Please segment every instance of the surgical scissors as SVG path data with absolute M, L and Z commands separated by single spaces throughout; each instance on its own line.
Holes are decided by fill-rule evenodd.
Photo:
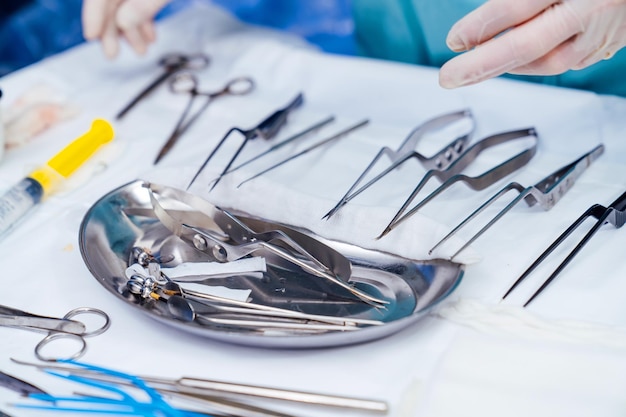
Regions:
M 184 69 L 193 70 L 197 70 L 202 69 L 208 66 L 210 59 L 206 54 L 191 54 L 171 53 L 163 56 L 158 63 L 165 71 L 160 75 L 146 87 L 134 98 L 114 117 L 119 120 L 141 100 L 151 93 L 155 89 L 172 75 Z
M 41 331 L 47 331 L 48 333 L 36 346 L 34 350 L 35 355 L 39 360 L 53 362 L 59 360 L 59 358 L 46 357 L 43 353 L 44 348 L 55 340 L 60 339 L 72 339 L 80 342 L 80 349 L 66 359 L 75 359 L 81 357 L 86 351 L 87 344 L 85 338 L 98 335 L 107 330 L 110 326 L 110 317 L 103 311 L 95 308 L 87 307 L 82 307 L 71 310 L 61 318 L 52 317 L 37 315 L 7 306 L 0 305 L 0 326 L 12 327 L 26 330 Z M 99 327 L 93 330 L 88 330 L 86 324 L 73 318 L 84 314 L 88 314 L 100 316 L 104 319 L 104 323 Z
M 469 110 L 462 110 L 430 119 L 415 128 L 395 151 L 386 146 L 382 148 L 335 206 L 321 218 L 329 219 L 346 204 L 386 175 L 410 159 L 416 158 L 426 169 L 445 169 L 458 158 L 467 146 L 475 126 L 472 114 Z M 415 150 L 419 141 L 430 132 L 439 130 L 468 118 L 472 122 L 470 130 L 455 139 L 431 157 L 425 156 Z M 389 156 L 391 164 L 386 169 L 373 178 L 363 186 L 355 191 L 356 187 L 361 183 L 383 155 Z
M 584 172 L 604 151 L 604 145 L 599 145 L 571 163 L 559 169 L 534 185 L 526 188 L 516 182 L 512 182 L 505 186 L 466 218 L 431 249 L 429 254 L 449 239 L 500 197 L 512 190 L 518 191 L 519 195 L 506 206 L 491 220 L 449 258 L 453 259 L 477 239 L 517 204 L 523 200 L 531 207 L 537 203 L 546 211 L 551 209 L 567 192 Z
M 220 180 L 229 169 L 245 146 L 249 140 L 259 137 L 267 140 L 273 138 L 286 123 L 289 113 L 302 105 L 304 101 L 303 93 L 299 93 L 291 102 L 281 109 L 277 110 L 254 127 L 246 130 L 236 127 L 231 128 L 221 139 L 197 171 L 187 187 L 188 190 L 206 166 L 230 135 L 234 132 L 239 132 L 245 138 L 217 179 L 213 183 L 211 190 L 216 187 Z
M 254 89 L 255 85 L 254 81 L 248 77 L 238 77 L 229 81 L 219 90 L 212 92 L 206 92 L 198 90 L 198 79 L 191 73 L 189 72 L 177 73 L 170 81 L 169 84 L 170 91 L 177 94 L 189 94 L 189 99 L 173 131 L 159 152 L 153 164 L 158 163 L 171 149 L 188 128 L 193 124 L 206 109 L 211 102 L 218 97 L 230 95 L 245 95 L 250 93 Z M 204 97 L 206 100 L 196 112 L 190 115 L 191 110 L 194 102 L 199 97 Z
M 480 191 L 484 189 L 527 164 L 535 155 L 537 148 L 538 137 L 534 128 L 526 128 L 492 135 L 476 143 L 465 151 L 445 170 L 433 169 L 428 171 L 378 238 L 382 238 L 445 190 L 457 182 L 463 182 L 473 190 Z M 533 144 L 519 153 L 477 176 L 471 177 L 460 173 L 484 151 L 495 146 L 515 140 L 529 138 L 534 138 Z M 426 184 L 434 175 L 443 183 L 409 211 L 404 213 L 418 194 Z
M 593 217 L 597 220 L 593 226 L 561 263 L 524 305 L 524 308 L 537 297 L 558 275 L 573 259 L 595 234 L 604 223 L 609 223 L 619 230 L 626 222 L 626 192 L 625 192 L 607 207 L 597 204 L 592 205 L 561 234 L 533 263 L 514 283 L 501 299 L 504 299 L 546 258 L 576 229 L 589 217 Z

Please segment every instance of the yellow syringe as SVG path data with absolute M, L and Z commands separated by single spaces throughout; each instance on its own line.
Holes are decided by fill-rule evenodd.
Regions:
M 103 145 L 111 141 L 114 136 L 113 128 L 107 121 L 100 119 L 95 119 L 92 124 L 90 130 L 72 142 L 52 158 L 44 165 L 36 169 L 0 197 L 0 237 L 4 236 L 31 208 L 41 202 L 43 198 L 51 194 L 61 182 L 69 177 L 81 166 Z

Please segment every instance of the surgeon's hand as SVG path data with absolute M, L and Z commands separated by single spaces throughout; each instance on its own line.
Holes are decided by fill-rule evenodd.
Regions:
M 441 67 L 439 80 L 442 87 L 451 88 L 472 84 L 506 73 L 533 75 L 553 75 L 562 73 L 570 69 L 582 69 L 601 60 L 610 58 L 620 49 L 626 45 L 626 0 L 490 0 L 456 23 L 449 32 L 447 44 L 455 52 L 470 51 L 454 58 Z
M 118 54 L 120 38 L 124 38 L 137 54 L 145 53 L 148 46 L 156 39 L 153 20 L 158 11 L 167 4 L 169 0 L 84 0 L 83 4 L 82 15 L 83 33 L 86 40 L 101 40 L 106 57 L 113 58 Z

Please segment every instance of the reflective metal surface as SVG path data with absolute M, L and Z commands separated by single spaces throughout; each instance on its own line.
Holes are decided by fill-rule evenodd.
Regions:
M 298 335 L 279 332 L 260 332 L 253 329 L 233 328 L 196 321 L 188 322 L 175 319 L 169 311 L 166 303 L 139 297 L 129 291 L 125 274 L 134 247 L 148 248 L 167 268 L 185 262 L 209 261 L 206 255 L 194 249 L 175 236 L 154 217 L 149 215 L 152 208 L 148 191 L 140 180 L 114 190 L 100 199 L 86 214 L 81 225 L 79 238 L 81 254 L 87 266 L 96 279 L 110 292 L 129 305 L 163 323 L 190 332 L 226 342 L 253 346 L 283 348 L 308 348 L 346 345 L 375 340 L 392 334 L 418 321 L 429 309 L 449 295 L 459 283 L 463 274 L 462 265 L 442 260 L 419 262 L 337 241 L 326 240 L 307 231 L 303 231 L 344 254 L 352 263 L 351 283 L 357 287 L 390 302 L 383 310 L 344 296 L 340 290 L 324 280 L 293 268 L 278 259 L 267 259 L 267 273 L 208 278 L 202 284 L 239 289 L 249 289 L 251 302 L 307 313 L 383 321 L 384 325 L 365 327 L 349 332 L 332 331 L 307 333 Z M 252 227 L 259 221 L 230 209 L 242 221 Z

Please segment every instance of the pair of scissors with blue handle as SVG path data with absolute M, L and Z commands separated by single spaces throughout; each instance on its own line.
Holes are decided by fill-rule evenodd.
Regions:
M 185 107 L 173 131 L 165 143 L 160 150 L 153 164 L 158 163 L 171 149 L 185 132 L 199 117 L 206 109 L 213 100 L 222 96 L 229 96 L 246 95 L 253 91 L 255 85 L 254 81 L 249 77 L 237 77 L 232 79 L 216 91 L 203 91 L 199 90 L 199 83 L 196 76 L 189 72 L 183 72 L 177 74 L 170 79 L 169 86 L 171 92 L 178 94 L 188 94 L 189 98 Z M 198 97 L 206 98 L 203 104 L 192 114 L 190 114 L 194 103 Z
M 159 66 L 163 68 L 163 72 L 147 86 L 120 111 L 115 117 L 118 121 L 135 106 L 140 101 L 148 95 L 171 76 L 182 70 L 199 70 L 205 68 L 209 65 L 210 60 L 209 56 L 201 53 L 197 54 L 191 54 L 171 53 L 163 56 L 158 62 Z
M 85 338 L 98 335 L 107 330 L 110 326 L 110 317 L 103 311 L 95 308 L 87 307 L 81 307 L 71 310 L 61 318 L 38 315 L 10 307 L 0 305 L 0 326 L 11 327 L 28 330 L 49 332 L 36 346 L 34 350 L 35 356 L 42 361 L 55 361 L 59 359 L 46 356 L 43 353 L 44 348 L 55 340 L 62 339 L 72 339 L 80 342 L 80 348 L 66 359 L 75 359 L 81 357 L 86 351 L 86 343 Z M 104 324 L 90 331 L 83 322 L 73 319 L 77 316 L 86 314 L 101 316 Z

